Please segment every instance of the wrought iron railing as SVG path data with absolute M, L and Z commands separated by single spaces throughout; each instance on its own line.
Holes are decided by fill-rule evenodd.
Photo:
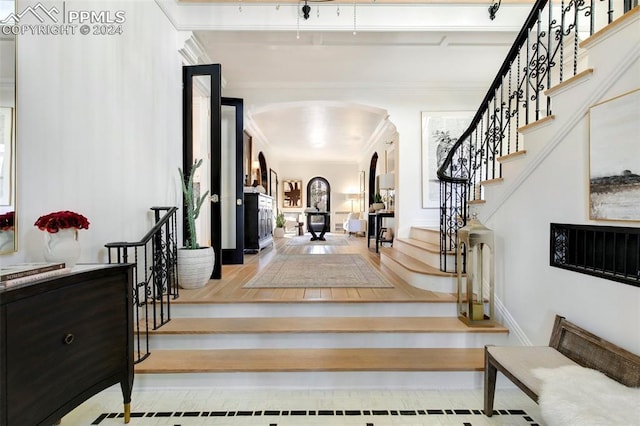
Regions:
M 482 184 L 502 177 L 502 169 L 498 158 L 521 151 L 521 139 L 517 129 L 552 114 L 551 99 L 545 95 L 544 91 L 579 73 L 579 41 L 591 35 L 597 30 L 607 25 L 637 4 L 637 0 L 612 1 L 580 0 L 560 1 L 538 0 L 531 11 L 484 98 L 468 127 L 458 139 L 437 171 L 440 182 L 440 192 L 441 270 L 452 272 L 456 270 L 455 260 L 451 260 L 446 254 L 457 248 L 457 229 L 465 225 L 468 215 L 469 204 L 481 200 L 483 195 Z
M 179 293 L 176 275 L 177 243 L 176 239 L 177 233 L 177 207 L 152 207 L 155 217 L 155 226 L 138 242 L 116 242 L 106 244 L 109 263 L 134 263 L 134 326 L 136 330 L 134 337 L 135 342 L 134 357 L 136 364 L 150 355 L 149 346 L 149 328 L 156 330 L 171 320 L 171 300 L 178 297 Z

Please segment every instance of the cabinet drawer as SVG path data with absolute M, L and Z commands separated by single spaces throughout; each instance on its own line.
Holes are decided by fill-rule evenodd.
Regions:
M 272 199 L 267 197 L 262 196 L 260 197 L 259 198 L 259 208 L 262 209 L 272 209 Z
M 7 306 L 6 339 L 7 356 L 6 363 L 7 381 L 10 385 L 6 391 L 8 424 L 35 424 L 42 419 L 34 416 L 53 413 L 65 400 L 70 400 L 100 382 L 115 377 L 114 383 L 120 379 L 119 375 L 126 370 L 127 319 L 126 290 L 121 279 L 113 278 L 102 278 L 94 281 L 76 284 L 20 300 Z

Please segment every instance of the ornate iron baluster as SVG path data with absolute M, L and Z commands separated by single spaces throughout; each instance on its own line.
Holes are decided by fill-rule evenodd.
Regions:
M 507 153 L 516 152 L 520 149 L 518 128 L 552 113 L 552 103 L 550 98 L 546 97 L 546 106 L 540 103 L 546 89 L 564 81 L 565 40 L 572 35 L 573 57 L 573 75 L 577 74 L 580 20 L 588 17 L 589 34 L 595 32 L 595 0 L 560 0 L 559 8 L 544 0 L 538 0 L 532 9 L 492 84 L 470 124 L 455 144 L 438 170 L 438 176 L 441 182 L 441 256 L 446 257 L 445 251 L 455 250 L 457 243 L 457 224 L 465 225 L 468 211 L 467 199 L 482 199 L 481 181 L 502 176 L 502 166 L 494 164 L 505 149 Z M 609 0 L 607 13 L 609 23 L 614 18 L 613 2 Z M 628 11 L 635 0 L 625 0 L 624 11 Z M 440 265 L 443 270 L 448 270 L 447 261 L 443 260 Z M 515 132 L 513 145 L 511 139 L 511 131 Z M 557 73 L 551 70 L 557 66 Z M 508 94 L 505 99 L 505 88 Z M 560 13 L 559 19 L 556 10 Z
M 132 251 L 134 268 L 133 273 L 135 285 L 133 297 L 135 309 L 134 316 L 136 331 L 135 346 L 136 364 L 150 355 L 148 334 L 151 326 L 155 330 L 170 321 L 170 307 L 171 295 L 174 299 L 179 296 L 177 291 L 176 268 L 177 247 L 176 242 L 176 217 L 177 207 L 154 207 L 156 225 L 138 242 L 120 242 L 107 244 L 109 263 L 129 263 L 130 255 L 128 250 Z M 164 216 L 160 218 L 160 212 L 166 212 Z M 112 256 L 112 251 L 116 253 L 117 257 Z

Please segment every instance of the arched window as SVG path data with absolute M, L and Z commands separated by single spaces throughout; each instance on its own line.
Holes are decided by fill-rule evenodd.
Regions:
M 307 187 L 307 207 L 314 207 L 321 211 L 325 211 L 330 212 L 330 186 L 328 181 L 322 177 L 315 177 L 309 180 Z M 310 224 L 314 229 L 321 230 L 324 224 L 325 218 L 317 216 L 312 216 Z M 330 228 L 330 216 L 326 216 L 326 224 L 329 230 Z
M 314 177 L 309 182 L 307 186 L 307 207 L 315 207 L 322 211 L 331 211 L 330 204 L 330 184 L 324 177 Z

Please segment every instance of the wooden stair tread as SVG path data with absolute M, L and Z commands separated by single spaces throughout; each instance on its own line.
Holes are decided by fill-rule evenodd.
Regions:
M 169 373 L 262 372 L 376 371 L 482 371 L 484 367 L 484 348 L 478 348 L 377 349 L 353 349 L 235 349 L 213 350 L 156 350 L 144 361 L 135 365 L 135 374 Z
M 395 332 L 418 333 L 507 333 L 508 329 L 500 325 L 492 327 L 470 327 L 466 325 L 456 317 L 294 317 L 265 318 L 261 317 L 249 318 L 174 318 L 158 330 L 150 330 L 150 335 L 169 334 L 194 334 L 293 333 L 378 333 Z
M 411 228 L 423 231 L 431 232 L 439 234 L 440 233 L 440 229 L 438 228 L 426 226 L 420 226 L 412 225 Z
M 497 162 L 504 163 L 526 156 L 527 151 L 525 150 L 521 150 L 519 151 L 513 152 L 509 154 L 504 155 L 497 158 Z
M 443 272 L 439 269 L 432 266 L 412 257 L 392 248 L 380 247 L 380 253 L 393 260 L 407 269 L 414 272 L 436 276 L 449 277 L 453 277 L 457 276 L 455 273 Z
M 399 241 L 406 244 L 422 249 L 429 252 L 436 253 L 440 253 L 440 248 L 436 245 L 425 241 L 412 238 L 404 238 L 396 237 L 396 241 Z

